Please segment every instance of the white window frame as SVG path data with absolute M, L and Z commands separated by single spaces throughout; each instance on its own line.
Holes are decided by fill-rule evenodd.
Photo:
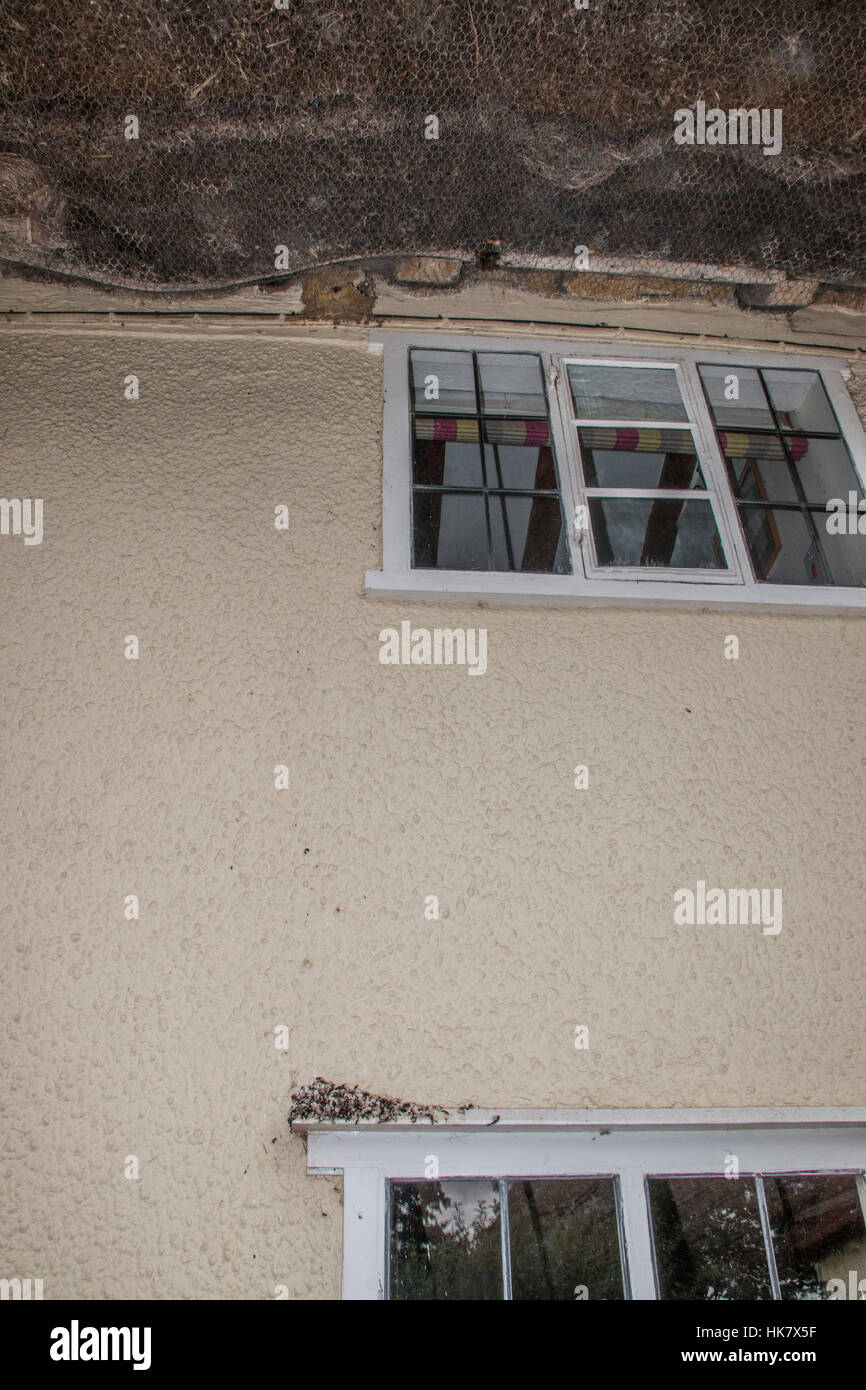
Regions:
M 643 496 L 709 502 L 729 567 L 725 570 L 690 569 L 680 568 L 651 572 L 658 583 L 741 583 L 743 573 L 735 541 L 738 526 L 731 532 L 729 510 L 725 507 L 727 488 L 723 464 L 706 446 L 700 413 L 701 400 L 694 397 L 694 387 L 683 362 L 641 358 L 639 351 L 628 357 L 596 357 L 569 355 L 561 357 L 561 365 L 566 374 L 570 365 L 590 365 L 673 371 L 688 418 L 684 421 L 642 420 L 629 421 L 580 418 L 574 412 L 570 392 L 559 391 L 551 405 L 563 414 L 564 435 L 567 442 L 569 472 L 574 474 L 574 489 L 579 502 L 585 504 L 594 496 L 609 496 L 619 491 L 621 496 L 631 498 Z M 706 483 L 706 491 L 691 489 L 673 490 L 590 487 L 583 483 L 578 429 L 583 427 L 602 428 L 608 426 L 632 428 L 676 429 L 691 433 Z M 578 552 L 572 546 L 572 564 L 582 565 L 588 579 L 623 578 L 643 582 L 648 569 L 632 566 L 600 566 L 597 562 L 594 537 L 590 527 Z M 557 370 L 553 358 L 546 355 L 545 366 L 548 383 L 555 383 Z
M 371 335 L 371 346 L 384 350 L 383 464 L 383 570 L 366 572 L 366 592 L 369 596 L 407 600 L 584 606 L 713 608 L 841 615 L 866 613 L 866 587 L 782 585 L 755 581 L 723 458 L 699 376 L 698 365 L 803 368 L 820 372 L 857 474 L 866 491 L 866 433 L 844 383 L 851 373 L 847 361 L 837 356 L 731 348 L 725 351 L 648 345 L 570 342 L 562 339 L 381 330 Z M 412 487 L 411 408 L 407 356 L 412 348 L 537 353 L 541 356 L 548 390 L 552 440 L 557 463 L 573 573 L 566 575 L 411 568 Z M 691 492 L 694 501 L 707 495 L 712 502 L 729 571 L 652 571 L 595 566 L 590 536 L 576 544 L 572 520 L 585 497 L 581 481 L 577 436 L 557 376 L 569 361 L 640 367 L 675 366 L 689 418 L 677 427 L 692 429 L 708 493 Z
M 296 1122 L 293 1130 L 306 1134 L 308 1174 L 343 1175 L 343 1300 L 383 1300 L 387 1284 L 387 1181 L 427 1179 L 429 1159 L 436 1156 L 439 1178 L 608 1177 L 616 1178 L 626 1298 L 655 1301 L 658 1297 L 646 1180 L 648 1176 L 723 1176 L 730 1154 L 737 1156 L 740 1177 L 765 1174 L 850 1173 L 857 1175 L 860 1199 L 866 1220 L 866 1109 L 848 1107 L 693 1110 L 483 1112 L 450 1115 L 444 1123 Z

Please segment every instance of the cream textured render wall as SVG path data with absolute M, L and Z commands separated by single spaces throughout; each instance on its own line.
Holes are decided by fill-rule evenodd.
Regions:
M 291 1088 L 317 1075 L 416 1101 L 498 1107 L 862 1105 L 864 683 L 866 626 L 860 619 L 400 604 L 363 597 L 364 571 L 381 563 L 381 359 L 338 333 L 319 341 L 21 331 L 2 336 L 2 495 L 45 498 L 44 543 L 0 536 L 2 781 L 3 1116 L 0 1128 L 3 1275 L 44 1277 L 46 1297 L 268 1298 L 284 1283 L 293 1297 L 338 1297 L 341 1207 L 338 1180 L 307 1178 L 303 1143 L 286 1128 Z M 380 666 L 378 632 L 408 617 L 425 626 L 487 626 L 489 672 Z M 701 877 L 710 884 L 783 888 L 784 930 L 674 926 L 673 891 Z M 140 375 L 141 400 L 124 400 L 123 377 Z M 573 789 L 575 764 L 590 765 L 590 790 Z M 740 636 L 740 661 L 723 659 L 726 634 Z M 439 895 L 441 920 L 424 920 L 425 895 Z M 574 1050 L 574 1025 L 590 1027 L 590 1050 Z M 276 763 L 289 765 L 290 789 L 274 790 Z M 140 896 L 140 920 L 124 919 L 124 897 Z M 274 529 L 273 508 L 289 505 L 289 531 Z M 124 660 L 125 635 L 138 635 L 140 660 Z M 291 1030 L 288 1054 L 273 1046 L 278 1024 Z M 139 1180 L 123 1176 L 127 1155 L 139 1157 Z

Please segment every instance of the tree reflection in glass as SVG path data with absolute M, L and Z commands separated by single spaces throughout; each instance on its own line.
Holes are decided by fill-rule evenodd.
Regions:
M 576 1180 L 542 1179 L 508 1181 L 512 1292 L 513 1300 L 620 1300 L 624 1298 L 614 1184 L 610 1178 Z
M 660 1298 L 668 1300 L 712 1300 L 769 1299 L 773 1297 L 754 1179 L 714 1177 L 648 1178 Z
M 829 1298 L 828 1281 L 840 1276 L 847 1287 L 850 1269 L 866 1276 L 866 1235 L 864 1217 L 854 1175 L 766 1176 L 764 1180 L 768 1214 L 772 1231 L 781 1297 L 786 1300 L 820 1300 Z
M 503 1294 L 501 1219 L 498 1183 L 491 1180 L 458 1180 L 391 1183 L 391 1235 L 390 1298 L 402 1300 L 502 1300 Z

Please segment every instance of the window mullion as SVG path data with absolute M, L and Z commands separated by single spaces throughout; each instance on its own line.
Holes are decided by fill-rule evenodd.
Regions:
M 588 486 L 585 490 L 587 498 L 600 497 L 626 498 L 641 498 L 663 500 L 691 500 L 712 502 L 713 496 L 709 490 L 697 488 L 690 489 L 678 488 L 641 488 Z
M 479 454 L 483 492 L 487 545 L 487 571 L 495 571 L 490 513 L 490 503 L 487 485 L 485 451 L 483 406 L 477 350 L 473 349 L 471 355 L 475 396 L 475 414 L 478 430 Z
M 754 1178 L 770 1279 L 774 1300 L 781 1301 L 780 1287 L 772 1238 L 762 1175 L 758 1174 Z
M 383 1288 L 379 1298 L 390 1300 L 391 1238 L 393 1215 L 393 1184 L 389 1178 L 384 1178 L 385 1235 L 385 1244 L 383 1270 Z
M 503 1300 L 512 1301 L 511 1253 L 510 1248 L 510 1228 L 508 1208 L 508 1179 L 499 1179 L 501 1245 L 502 1255 L 503 1283 Z
M 630 1168 L 621 1170 L 620 1179 L 621 1207 L 625 1249 L 624 1253 L 628 1271 L 628 1283 L 633 1300 L 654 1300 L 658 1298 L 654 1273 L 652 1236 L 644 1172 L 637 1169 Z
M 567 373 L 561 357 L 544 355 L 543 362 L 548 391 L 549 417 L 554 453 L 558 468 L 558 478 L 565 515 L 566 538 L 574 575 L 581 578 L 587 576 L 583 544 L 575 539 L 575 523 L 576 509 L 584 500 L 577 448 L 577 434 L 570 424 L 572 413 L 570 405 Z M 584 537 L 589 539 L 585 530 Z

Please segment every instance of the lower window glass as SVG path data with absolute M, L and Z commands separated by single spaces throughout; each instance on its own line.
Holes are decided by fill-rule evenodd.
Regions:
M 723 549 L 710 502 L 667 498 L 631 498 L 590 496 L 589 512 L 599 565 L 722 570 L 727 567 Z
M 510 1180 L 508 1184 L 508 1206 L 513 1300 L 620 1300 L 624 1298 L 614 1182 L 604 1178 L 593 1180 Z
M 827 1299 L 832 1291 L 828 1287 L 832 1279 L 843 1279 L 847 1297 L 851 1271 L 857 1271 L 855 1285 L 866 1272 L 866 1230 L 855 1179 L 847 1175 L 765 1177 L 763 1181 L 777 1267 L 781 1298 L 792 1300 Z
M 389 1298 L 401 1300 L 485 1300 L 494 1299 L 574 1301 L 624 1299 L 615 1181 L 611 1178 L 554 1179 L 460 1180 L 390 1183 L 390 1253 Z
M 758 1201 L 753 1179 L 706 1178 L 651 1178 L 648 1182 L 660 1298 L 668 1300 L 770 1299 L 772 1293 Z
M 841 1279 L 847 1289 L 851 1272 L 866 1269 L 866 1224 L 855 1175 L 812 1174 L 734 1178 L 716 1177 L 651 1177 L 647 1182 L 660 1299 L 724 1300 L 745 1299 L 823 1300 L 839 1297 L 833 1282 Z
M 620 1232 L 618 1180 L 610 1175 L 550 1178 L 484 1178 L 389 1182 L 389 1298 L 399 1300 L 463 1300 L 578 1301 L 621 1300 L 629 1295 Z M 658 1296 L 664 1300 L 817 1300 L 858 1297 L 866 1270 L 866 1200 L 856 1173 L 648 1176 L 646 1183 Z

